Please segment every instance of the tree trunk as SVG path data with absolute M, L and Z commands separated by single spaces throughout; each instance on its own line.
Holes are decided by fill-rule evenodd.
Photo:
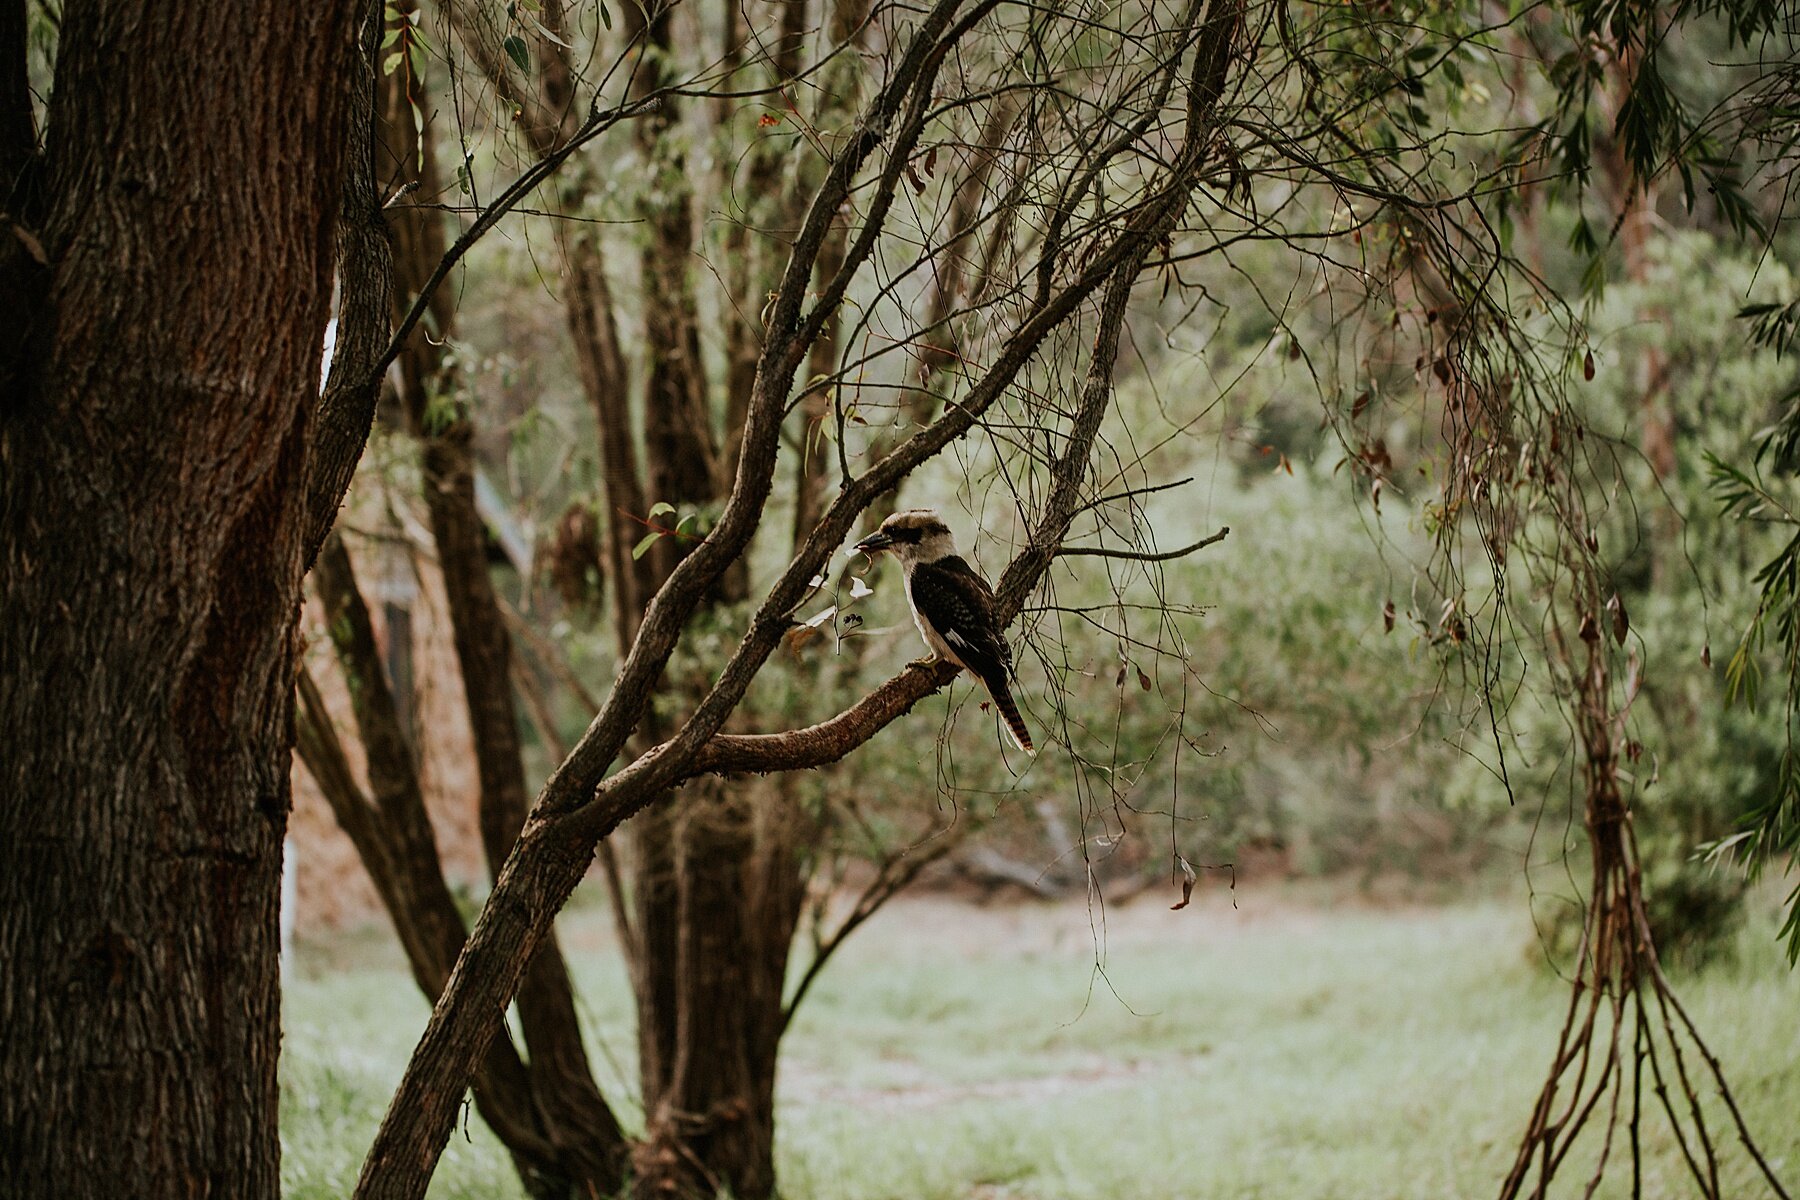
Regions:
M 516 707 L 510 680 L 511 646 L 487 563 L 485 527 L 476 508 L 472 423 L 455 401 L 432 402 L 451 385 L 439 346 L 416 332 L 399 358 L 401 407 L 422 443 L 423 492 L 446 589 L 455 646 L 472 730 L 480 791 L 480 825 L 486 856 L 496 877 L 524 821 L 528 804 Z M 580 1031 L 572 988 L 558 945 L 552 935 L 534 961 L 516 999 L 529 1060 L 531 1112 L 512 1113 L 496 1130 L 537 1127 L 554 1147 L 558 1171 L 527 1172 L 526 1179 L 561 1177 L 580 1194 L 610 1194 L 623 1184 L 626 1156 L 623 1134 L 594 1081 Z M 391 209 L 397 300 L 403 305 L 422 288 L 446 249 L 441 217 L 435 209 L 406 207 Z M 387 92 L 383 128 L 392 162 L 417 167 L 422 194 L 438 195 L 439 183 L 431 145 L 418 143 L 403 83 L 392 75 Z M 455 316 L 446 292 L 432 299 L 438 331 L 449 331 Z M 508 1142 L 517 1157 L 537 1153 L 529 1141 Z
M 433 1001 L 441 992 L 467 934 L 444 875 L 414 763 L 388 680 L 384 675 L 370 617 L 346 549 L 335 536 L 327 540 L 314 571 L 335 650 L 348 681 L 358 732 L 366 754 L 371 799 L 356 783 L 326 713 L 306 677 L 302 677 L 298 750 L 346 833 L 351 837 L 392 921 L 420 989 Z M 529 1194 L 543 1198 L 567 1197 L 577 1172 L 565 1162 L 534 1102 L 532 1077 L 508 1034 L 495 1038 L 472 1085 L 477 1108 L 511 1154 Z
M 69 4 L 61 32 L 44 175 L 43 272 L 35 277 L 33 334 L 0 422 L 0 897 L 0 1168 L 12 1197 L 143 1196 L 275 1197 L 279 1193 L 276 1063 L 280 1037 L 277 918 L 311 419 L 329 299 L 354 16 L 351 4 L 225 9 Z
M 424 453 L 425 493 L 449 602 L 454 638 L 473 733 L 480 785 L 480 827 L 491 870 L 496 878 L 523 824 L 528 804 L 510 666 L 512 650 L 488 571 L 482 524 L 476 512 L 468 426 L 460 420 L 452 429 L 426 438 Z M 579 1192 L 612 1193 L 622 1184 L 625 1161 L 623 1134 L 594 1082 L 577 1018 L 572 988 L 556 938 L 550 935 L 534 959 L 516 999 L 530 1061 L 532 1090 L 540 1115 Z
M 647 989 L 639 1000 L 642 1041 L 660 1050 L 655 1070 L 643 1072 L 646 1132 L 638 1157 L 639 1197 L 711 1195 L 722 1189 L 740 1200 L 762 1200 L 774 1194 L 774 1093 L 787 963 L 809 873 L 804 867 L 805 818 L 764 794 L 765 785 L 711 779 L 689 785 L 675 802 L 649 811 L 664 826 L 672 825 L 674 878 L 667 880 L 674 919 L 662 930 L 645 923 Z

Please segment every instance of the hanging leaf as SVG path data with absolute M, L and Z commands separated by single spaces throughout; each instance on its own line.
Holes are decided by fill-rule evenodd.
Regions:
M 1189 862 L 1178 853 L 1174 859 L 1175 869 L 1178 875 L 1181 897 L 1179 901 L 1171 906 L 1171 911 L 1181 910 L 1190 904 L 1192 892 L 1197 882 L 1197 874 Z
M 1152 690 L 1152 683 L 1150 678 L 1140 666 L 1137 670 L 1138 681 L 1142 690 L 1147 692 Z
M 605 3 L 599 3 L 599 12 L 604 26 L 606 30 L 611 31 L 613 27 L 613 20 L 609 9 Z
M 1585 381 L 1592 381 L 1595 376 L 1595 364 L 1591 349 L 1584 354 L 1583 367 L 1583 376 Z
M 507 37 L 503 42 L 503 49 L 521 71 L 529 72 L 530 68 L 527 47 L 522 38 L 515 34 Z
M 1385 604 L 1382 611 L 1384 627 L 1384 632 L 1391 632 L 1395 626 L 1396 614 L 1395 606 L 1390 598 Z
M 1115 681 L 1115 687 L 1122 689 L 1125 685 L 1127 674 L 1127 666 L 1122 664 L 1117 673 Z
M 573 49 L 572 44 L 558 36 L 534 16 L 531 21 L 540 34 L 548 40 L 567 49 Z
M 855 600 L 874 594 L 874 590 L 863 578 L 852 576 L 851 600 Z
M 1591 644 L 1597 642 L 1600 636 L 1597 624 L 1592 614 L 1583 614 L 1579 628 L 1579 635 L 1580 639 Z
M 828 607 L 803 623 L 798 624 L 788 630 L 784 637 L 790 652 L 798 662 L 801 657 L 801 651 L 807 643 L 822 635 L 822 628 L 838 611 L 836 605 Z
M 1712 662 L 1712 658 L 1710 650 L 1710 642 L 1703 645 L 1701 656 L 1701 661 L 1704 668 L 1710 669 Z
M 632 551 L 632 557 L 634 561 L 640 559 L 662 535 L 659 531 L 653 531 L 641 539 L 634 547 Z
M 1606 607 L 1611 617 L 1613 635 L 1618 644 L 1623 645 L 1629 632 L 1630 626 L 1629 617 L 1621 597 L 1615 592 L 1607 602 Z

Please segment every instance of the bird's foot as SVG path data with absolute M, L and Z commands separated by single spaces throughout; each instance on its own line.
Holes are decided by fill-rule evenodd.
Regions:
M 934 668 L 945 660 L 938 655 L 933 653 L 922 658 L 913 660 L 907 664 L 909 668 L 916 667 L 929 670 Z

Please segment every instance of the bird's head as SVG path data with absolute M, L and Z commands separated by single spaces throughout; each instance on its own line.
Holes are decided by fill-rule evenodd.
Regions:
M 902 563 L 930 562 L 956 553 L 953 535 L 934 509 L 915 509 L 896 513 L 888 517 L 877 531 L 856 544 L 853 551 L 871 555 L 884 551 L 892 552 Z

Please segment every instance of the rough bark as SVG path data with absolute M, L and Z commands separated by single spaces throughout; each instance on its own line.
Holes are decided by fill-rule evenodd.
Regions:
M 327 310 L 356 11 L 351 4 L 213 9 L 124 2 L 67 6 L 43 165 L 42 285 L 29 311 L 40 314 L 0 426 L 0 900 L 0 1173 L 13 1196 L 277 1196 L 278 900 L 311 421 Z
M 338 307 L 336 333 L 328 378 L 319 402 L 313 449 L 309 461 L 306 560 L 310 565 L 332 526 L 369 437 L 380 392 L 381 374 L 374 368 L 387 344 L 393 284 L 393 262 L 376 174 L 377 120 L 377 64 L 383 25 L 383 8 L 371 3 L 362 24 L 360 50 L 349 94 L 348 146 L 336 232 Z
M 638 1191 L 641 1196 L 711 1195 L 720 1190 L 748 1199 L 774 1194 L 774 1090 L 786 965 L 804 891 L 804 874 L 796 865 L 794 828 L 780 829 L 788 812 L 742 780 L 699 782 L 649 813 L 671 829 L 675 921 L 648 950 L 652 978 L 665 983 L 672 1011 L 650 1026 L 670 1032 L 655 1078 L 646 1071 L 646 1136 L 638 1155 Z

